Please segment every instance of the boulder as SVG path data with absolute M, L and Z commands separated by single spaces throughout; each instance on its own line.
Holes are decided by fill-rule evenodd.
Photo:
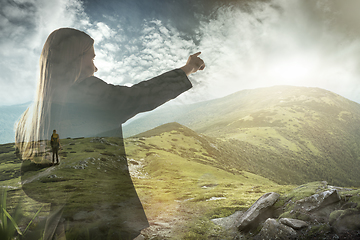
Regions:
M 310 196 L 303 199 L 297 201 L 296 204 L 296 208 L 294 209 L 299 209 L 304 210 L 309 212 L 319 208 L 324 207 L 331 204 L 339 202 L 341 198 L 336 189 L 332 189 L 330 190 L 324 191 Z
M 358 209 L 350 208 L 349 209 L 343 210 L 338 210 L 331 213 L 330 218 L 330 224 L 334 231 L 339 234 L 344 233 L 349 231 L 360 230 L 360 212 Z
M 344 204 L 341 208 L 341 210 L 343 210 L 351 208 L 355 208 L 359 205 L 357 203 L 353 202 L 348 202 Z
M 310 225 L 306 222 L 301 220 L 289 218 L 282 218 L 278 221 L 281 223 L 292 228 L 297 230 L 305 227 L 307 227 Z
M 248 231 L 252 229 L 257 227 L 259 223 L 267 219 L 267 218 L 272 216 L 272 212 L 271 208 L 276 202 L 280 196 L 279 194 L 274 192 L 270 192 L 265 194 L 258 199 L 238 220 L 236 224 L 236 227 L 241 231 Z
M 296 231 L 292 228 L 276 221 L 276 219 L 270 218 L 268 218 L 264 223 L 262 228 L 258 235 L 254 238 L 257 240 L 263 240 L 276 239 L 283 240 L 294 239 L 298 236 L 297 235 Z
M 227 217 L 212 219 L 211 221 L 215 224 L 220 226 L 224 229 L 225 229 L 228 236 L 232 236 L 233 238 L 231 239 L 239 239 L 240 233 L 237 229 L 236 225 L 237 219 L 239 219 L 243 213 L 243 211 L 238 211 L 233 214 Z
M 212 219 L 211 220 L 213 223 L 222 227 L 225 229 L 236 229 L 236 220 L 240 218 L 242 216 L 243 212 L 242 211 L 238 211 L 233 214 L 227 217 Z

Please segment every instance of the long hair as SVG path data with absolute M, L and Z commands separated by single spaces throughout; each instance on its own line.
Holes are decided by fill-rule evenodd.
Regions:
M 36 162 L 42 159 L 34 159 L 35 156 L 40 155 L 40 152 L 44 152 L 44 144 L 40 141 L 47 139 L 51 133 L 53 129 L 50 129 L 51 115 L 51 110 L 52 104 L 56 102 L 60 103 L 65 99 L 68 88 L 78 80 L 81 74 L 83 55 L 92 48 L 94 41 L 90 36 L 83 32 L 75 29 L 67 28 L 60 28 L 51 33 L 48 37 L 41 52 L 40 61 L 40 73 L 34 102 L 23 114 L 20 118 L 16 126 L 15 137 L 16 146 L 23 160 L 30 159 Z

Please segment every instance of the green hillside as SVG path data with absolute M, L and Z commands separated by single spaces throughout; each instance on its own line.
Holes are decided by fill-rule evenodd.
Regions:
M 269 180 L 248 172 L 233 168 L 230 164 L 222 165 L 222 155 L 212 139 L 198 135 L 193 131 L 177 123 L 170 123 L 127 139 L 125 143 L 127 153 L 130 164 L 134 164 L 133 167 L 144 166 L 142 171 L 138 173 L 134 172 L 132 176 L 140 196 L 147 196 L 142 199 L 149 220 L 155 222 L 160 217 L 172 222 L 174 218 L 179 218 L 184 224 L 176 227 L 173 231 L 174 236 L 188 236 L 188 239 L 207 239 L 217 228 L 211 225 L 205 227 L 203 222 L 211 218 L 228 216 L 238 210 L 246 209 L 260 196 L 269 191 L 277 191 L 284 192 L 293 186 L 279 185 Z M 197 237 L 189 238 L 193 234 Z M 167 208 L 177 210 L 167 210 Z
M 197 132 L 214 138 L 219 148 L 223 148 L 221 152 L 235 168 L 249 171 L 271 179 L 279 183 L 301 184 L 309 181 L 326 180 L 331 184 L 343 186 L 359 186 L 360 154 L 359 142 L 360 138 L 360 105 L 331 92 L 317 88 L 279 86 L 275 87 L 241 91 L 223 98 L 188 106 L 181 107 L 178 115 L 174 113 L 171 120 L 169 110 L 164 111 L 163 121 L 167 119 L 181 123 Z M 161 111 L 146 116 L 148 125 L 163 115 Z M 143 120 L 140 119 L 129 124 L 127 128 L 140 128 Z
M 169 123 L 124 140 L 130 174 L 151 226 L 141 233 L 149 239 L 234 239 L 230 233 L 218 226 L 213 224 L 210 219 L 228 216 L 237 211 L 247 210 L 260 196 L 268 192 L 280 193 L 285 202 L 295 185 L 283 185 L 242 169 L 254 167 L 251 156 L 261 160 L 261 155 L 253 155 L 266 150 L 243 141 L 215 138 L 202 135 L 178 123 Z M 50 205 L 45 199 L 54 199 L 59 203 L 69 198 L 73 207 L 64 213 L 71 220 L 73 216 L 82 216 L 84 222 L 93 222 L 93 212 L 99 214 L 108 208 L 94 209 L 93 202 L 101 202 L 103 194 L 114 196 L 114 188 L 117 184 L 122 171 L 119 162 L 121 140 L 117 138 L 80 138 L 76 139 L 62 139 L 61 164 L 52 167 L 47 164 L 36 165 L 27 161 L 23 163 L 17 159 L 13 144 L 0 145 L 0 164 L 1 186 L 8 189 L 8 212 L 13 212 L 17 203 L 21 203 L 23 216 L 19 224 L 23 230 L 37 211 L 44 206 L 28 232 L 38 240 L 44 225 L 43 219 L 49 214 Z M 31 180 L 26 187 L 27 193 L 32 192 L 32 198 L 28 197 L 21 188 L 19 171 L 21 166 L 28 170 L 23 179 Z M 287 165 L 270 166 L 271 161 L 258 162 L 264 164 L 256 169 L 267 166 L 269 171 L 288 173 Z M 299 175 L 312 181 L 313 176 L 302 173 Z M 279 180 L 282 176 L 278 175 L 273 178 Z M 116 214 L 116 208 L 112 208 L 112 212 Z M 237 149 L 242 149 L 241 155 Z M 295 177 L 284 174 L 285 177 Z M 50 149 L 46 148 L 46 155 Z M 295 170 L 300 172 L 300 168 Z
M 225 232 L 208 221 L 212 218 L 228 216 L 238 210 L 248 209 L 263 193 L 274 191 L 282 194 L 297 185 L 315 181 L 326 181 L 331 185 L 351 187 L 360 185 L 359 167 L 360 113 L 360 105 L 333 93 L 317 88 L 282 87 L 268 88 L 242 91 L 223 98 L 189 106 L 183 106 L 179 111 L 180 115 L 172 115 L 181 123 L 171 122 L 124 139 L 128 159 L 130 174 L 151 225 L 144 233 L 147 236 L 156 236 L 160 239 L 166 239 L 175 234 L 183 239 L 205 239 L 209 236 L 222 236 L 227 239 Z M 50 206 L 45 199 L 56 199 L 60 203 L 70 198 L 75 208 L 70 211 L 90 212 L 95 211 L 90 204 L 94 201 L 101 202 L 103 191 L 113 192 L 122 168 L 119 164 L 121 154 L 119 146 L 122 141 L 118 138 L 92 138 L 62 139 L 61 164 L 56 166 L 36 165 L 30 162 L 21 162 L 16 156 L 13 144 L 0 145 L 0 185 L 8 190 L 8 206 L 10 214 L 14 210 L 17 203 L 21 203 L 23 214 L 20 224 L 23 229 L 40 207 L 44 206 L 31 231 L 36 232 L 44 223 L 40 221 L 48 214 Z M 27 192 L 39 193 L 29 198 L 21 188 L 20 166 L 29 170 L 23 177 L 31 180 L 27 187 Z M 161 120 L 171 119 L 169 111 Z M 151 115 L 147 115 L 148 123 L 153 119 Z M 133 126 L 141 126 L 138 119 Z M 103 185 L 98 185 L 98 179 L 102 179 Z M 50 148 L 46 148 L 46 154 L 50 154 Z
M 282 192 L 292 187 L 280 185 L 260 176 L 225 165 L 221 165 L 220 153 L 212 139 L 198 135 L 193 131 L 177 123 L 172 123 L 137 136 L 125 140 L 130 173 L 136 189 L 152 227 L 146 230 L 144 234 L 151 236 L 156 235 L 160 238 L 174 236 L 180 236 L 185 239 L 189 234 L 197 239 L 201 236 L 207 236 L 214 234 L 225 236 L 223 230 L 209 222 L 211 218 L 228 216 L 236 211 L 248 208 L 263 194 L 270 191 Z M 8 188 L 8 198 L 9 212 L 13 211 L 16 203 L 22 203 L 23 215 L 20 226 L 25 226 L 40 207 L 45 205 L 31 230 L 34 231 L 41 226 L 40 219 L 48 215 L 50 205 L 46 202 L 50 199 L 60 203 L 69 198 L 74 207 L 64 214 L 68 215 L 90 211 L 101 211 L 93 209 L 92 203 L 101 201 L 103 195 L 108 189 L 113 190 L 119 179 L 118 158 L 121 154 L 118 150 L 121 143 L 118 138 L 82 138 L 78 139 L 61 139 L 63 149 L 60 154 L 61 158 L 61 164 L 56 166 L 49 166 L 48 164 L 36 165 L 27 161 L 23 163 L 16 158 L 15 150 L 13 144 L 0 145 L 0 158 L 1 186 Z M 28 170 L 22 178 L 28 181 L 26 192 L 32 194 L 30 199 L 21 188 L 21 178 L 19 172 L 22 163 L 22 168 Z M 158 230 L 158 224 L 171 227 L 171 231 L 167 228 Z M 207 231 L 199 235 L 198 231 Z M 99 178 L 103 184 L 99 185 Z

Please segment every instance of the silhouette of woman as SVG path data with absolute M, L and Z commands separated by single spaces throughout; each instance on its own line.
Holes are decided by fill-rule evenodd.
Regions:
M 94 40 L 84 32 L 69 28 L 61 28 L 51 33 L 45 43 L 40 58 L 40 75 L 34 104 L 27 109 L 19 120 L 16 131 L 16 145 L 23 160 L 22 169 L 22 186 L 27 195 L 38 201 L 52 203 L 49 217 L 46 223 L 43 239 L 52 239 L 56 236 L 55 232 L 77 232 L 75 239 L 81 239 L 85 236 L 89 239 L 132 239 L 139 235 L 140 231 L 149 226 L 141 203 L 134 188 L 128 169 L 123 141 L 121 124 L 140 112 L 149 111 L 174 98 L 192 87 L 188 75 L 204 68 L 205 64 L 198 56 L 200 52 L 190 56 L 183 67 L 170 71 L 146 81 L 141 82 L 130 87 L 110 85 L 93 75 L 97 70 L 93 62 L 95 56 L 94 47 Z M 77 202 L 74 195 L 69 196 L 65 202 L 60 200 L 51 193 L 61 191 L 61 189 L 53 189 L 47 185 L 39 190 L 39 185 L 35 184 L 37 178 L 30 175 L 25 160 L 39 163 L 47 161 L 46 155 L 40 154 L 45 151 L 44 141 L 52 129 L 57 129 L 64 138 L 89 137 L 107 137 L 114 136 L 120 138 L 120 155 L 113 168 L 118 179 L 116 184 L 107 184 L 105 177 L 97 180 L 97 186 L 92 187 L 92 193 L 80 193 L 87 194 L 87 205 Z M 83 212 L 95 215 L 91 223 L 78 221 L 77 226 L 71 221 L 65 223 L 60 223 L 73 218 Z M 72 186 L 65 185 L 64 194 L 68 194 L 68 190 L 77 186 L 80 192 L 84 180 L 72 179 Z M 91 198 L 96 194 L 102 198 Z M 56 168 L 62 168 L 60 163 Z M 48 184 L 45 180 L 42 184 Z

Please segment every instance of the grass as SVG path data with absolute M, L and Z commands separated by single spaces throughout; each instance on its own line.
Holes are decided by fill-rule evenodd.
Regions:
M 171 228 L 174 239 L 209 239 L 222 235 L 224 240 L 229 237 L 217 226 L 212 223 L 210 219 L 229 216 L 237 211 L 244 211 L 252 205 L 259 197 L 268 192 L 276 192 L 282 194 L 278 205 L 280 206 L 290 199 L 294 201 L 314 193 L 323 186 L 321 182 L 314 183 L 306 188 L 300 186 L 294 189 L 294 185 L 281 185 L 266 178 L 239 168 L 234 161 L 234 155 L 242 164 L 251 166 L 251 162 L 241 160 L 252 154 L 252 146 L 237 142 L 222 141 L 198 135 L 192 131 L 179 125 L 172 128 L 157 129 L 156 134 L 149 132 L 145 135 L 125 139 L 129 167 L 132 175 L 132 180 L 150 223 L 169 223 L 176 226 Z M 34 199 L 26 196 L 18 184 L 21 180 L 19 176 L 1 181 L 2 186 L 13 188 L 9 193 L 9 202 L 12 207 L 22 198 L 24 216 L 23 225 L 30 220 L 42 205 L 38 202 L 48 202 L 55 199 L 59 203 L 70 201 L 72 206 L 64 215 L 80 210 L 90 212 L 97 210 L 93 203 L 101 203 L 105 193 L 110 209 L 120 200 L 116 193 L 125 192 L 120 183 L 129 179 L 123 168 L 127 162 L 122 158 L 121 138 L 82 138 L 80 139 L 64 139 L 60 141 L 64 149 L 60 152 L 61 158 L 61 164 L 53 167 L 44 167 L 28 162 L 24 162 L 22 167 L 29 170 L 22 176 L 23 180 L 34 178 L 38 180 L 26 185 L 25 192 Z M 5 161 L 15 152 L 6 146 L 6 151 L 0 155 L 0 170 L 5 171 L 10 178 L 20 167 L 20 163 L 13 159 L 9 162 Z M 269 153 L 265 163 L 272 165 L 278 160 Z M 49 211 L 49 204 L 46 204 L 37 217 L 45 216 Z M 286 170 L 292 164 L 278 161 L 278 168 Z M 232 153 L 237 149 L 246 150 L 238 155 Z M 281 177 L 277 176 L 278 172 L 273 172 L 274 176 Z M 48 157 L 43 162 L 50 161 Z M 354 201 L 358 199 L 353 195 Z
M 9 240 L 14 239 L 15 233 L 16 231 L 19 235 L 23 235 L 19 228 L 17 222 L 20 216 L 19 208 L 17 206 L 12 216 L 8 213 L 7 208 L 6 202 L 7 200 L 7 191 L 3 189 L 0 201 L 0 238 L 5 240 Z
M 171 121 L 176 121 L 206 136 L 223 139 L 224 145 L 222 153 L 232 163 L 234 168 L 252 172 L 281 184 L 294 184 L 299 185 L 307 182 L 325 180 L 334 185 L 341 186 L 360 186 L 359 167 L 360 152 L 359 148 L 360 132 L 357 127 L 360 123 L 360 108 L 358 104 L 323 89 L 285 86 L 275 86 L 275 87 L 241 91 L 222 98 L 182 107 L 180 112 L 172 111 Z M 150 112 L 146 117 L 135 120 L 127 126 L 131 131 L 131 126 L 147 127 L 152 123 L 166 122 L 167 110 Z M 232 155 L 226 153 L 232 151 Z
M 0 202 L 0 238 L 4 240 L 9 240 L 16 239 L 24 237 L 26 238 L 28 237 L 26 234 L 29 228 L 33 226 L 33 222 L 44 206 L 44 205 L 37 211 L 28 223 L 24 230 L 21 230 L 19 226 L 21 222 L 22 214 L 22 208 L 20 203 L 15 204 L 15 208 L 13 204 L 13 210 L 11 214 L 8 212 L 7 203 L 8 200 L 7 195 L 7 189 L 3 187 Z
M 198 137 L 185 129 L 178 129 L 151 137 L 133 138 L 126 139 L 125 143 L 130 167 L 141 165 L 139 176 L 133 176 L 134 185 L 150 222 L 162 220 L 167 221 L 174 219 L 179 219 L 178 225 L 173 229 L 175 236 L 181 236 L 185 239 L 197 236 L 202 228 L 208 228 L 210 235 L 220 231 L 209 219 L 228 216 L 236 211 L 243 210 L 249 207 L 265 192 L 274 191 L 280 192 L 291 187 L 279 185 L 263 177 L 251 173 L 230 168 L 218 161 L 219 151 L 216 145 L 206 139 Z M 70 200 L 72 207 L 65 212 L 65 216 L 79 209 L 86 211 L 94 211 L 94 203 L 100 203 L 105 200 L 101 197 L 107 193 L 127 192 L 117 183 L 125 181 L 129 178 L 122 174 L 122 160 L 121 140 L 116 138 L 86 138 L 82 139 L 64 139 L 60 141 L 63 148 L 60 152 L 61 164 L 56 166 L 49 166 L 50 158 L 46 157 L 42 160 L 44 165 L 35 164 L 28 161 L 22 162 L 22 168 L 27 170 L 22 176 L 2 181 L 2 186 L 9 186 L 14 189 L 9 192 L 9 200 L 12 206 L 21 201 L 24 214 L 21 225 L 29 221 L 45 201 L 44 209 L 39 213 L 36 223 L 40 217 L 45 217 L 49 211 L 49 202 L 63 203 Z M 6 162 L 6 156 L 0 165 L 5 169 L 15 171 L 20 168 L 20 163 Z M 107 195 L 106 202 L 116 204 L 120 197 L 115 194 Z M 38 180 L 29 183 L 24 186 L 25 194 L 21 188 L 20 181 L 28 180 L 33 178 Z M 14 154 L 14 148 L 11 152 L 0 154 Z
M 217 161 L 211 157 L 206 157 L 206 164 L 198 161 L 192 161 L 188 159 L 196 158 L 198 153 L 203 153 L 212 156 L 205 148 L 201 147 L 201 143 L 191 136 L 186 136 L 172 132 L 149 137 L 127 139 L 126 146 L 128 157 L 145 165 L 144 170 L 148 177 L 144 178 L 134 178 L 133 180 L 148 217 L 150 221 L 166 216 L 173 218 L 190 219 L 180 227 L 175 230 L 175 236 L 182 236 L 182 239 L 211 239 L 210 236 L 219 234 L 219 227 L 213 224 L 209 219 L 229 216 L 235 212 L 247 209 L 264 193 L 274 191 L 281 193 L 292 187 L 280 185 L 260 176 L 247 172 L 234 173 L 229 169 L 220 169 L 213 163 Z M 190 148 L 195 149 L 194 153 L 185 157 L 183 153 L 187 152 Z M 149 155 L 149 145 L 153 146 Z M 175 148 L 172 142 L 177 143 Z

